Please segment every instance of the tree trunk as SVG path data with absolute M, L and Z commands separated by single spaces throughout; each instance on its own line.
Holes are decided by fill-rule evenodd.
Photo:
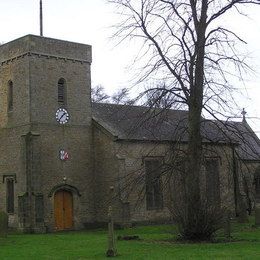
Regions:
M 202 144 L 200 130 L 201 113 L 201 109 L 196 106 L 191 106 L 189 112 L 189 122 L 188 120 L 189 128 L 189 134 L 188 157 L 188 169 L 186 179 L 186 187 L 187 209 L 187 226 L 186 228 L 191 230 L 195 228 L 195 223 L 198 223 L 198 220 L 201 207 L 200 194 L 200 176 L 201 166 L 202 148 Z
M 204 74 L 204 66 L 205 44 L 205 40 L 206 20 L 202 17 L 200 22 L 195 24 L 197 35 L 197 42 L 195 48 L 196 57 L 195 64 L 195 78 L 194 82 L 190 82 L 190 98 L 188 103 L 189 107 L 188 129 L 189 133 L 188 156 L 188 169 L 186 182 L 187 214 L 187 228 L 194 231 L 191 233 L 198 233 L 198 229 L 201 229 L 201 218 L 202 210 L 201 206 L 200 189 L 200 176 L 202 160 L 202 140 L 200 128 L 201 124 L 201 115 L 203 104 L 203 96 Z

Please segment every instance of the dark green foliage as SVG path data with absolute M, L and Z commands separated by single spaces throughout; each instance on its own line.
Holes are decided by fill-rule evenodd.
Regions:
M 204 241 L 208 241 L 213 238 L 216 231 L 222 227 L 225 214 L 224 210 L 217 207 L 207 205 L 207 203 L 205 203 L 195 210 L 192 215 L 185 212 L 185 209 L 181 209 L 177 211 L 173 214 L 174 219 L 178 224 L 180 235 L 180 239 L 183 240 Z

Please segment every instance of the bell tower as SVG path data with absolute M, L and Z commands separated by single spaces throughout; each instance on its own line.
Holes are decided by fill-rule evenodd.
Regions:
M 0 151 L 0 175 L 14 176 L 14 211 L 8 220 L 13 226 L 20 227 L 25 230 L 44 230 L 43 226 L 51 231 L 58 227 L 54 225 L 62 226 L 55 217 L 55 206 L 54 199 L 56 194 L 70 193 L 73 202 L 71 228 L 76 229 L 81 227 L 83 223 L 92 221 L 94 208 L 91 190 L 93 186 L 92 179 L 92 135 L 91 124 L 92 120 L 91 111 L 91 75 L 90 68 L 92 59 L 91 46 L 83 44 L 32 35 L 28 35 L 0 46 L 0 140 L 1 144 Z M 62 123 L 57 119 L 57 111 L 67 111 L 66 120 Z M 4 197 L 7 192 L 5 187 L 0 185 L 0 192 Z M 66 162 L 60 156 L 61 151 L 66 152 Z M 58 117 L 64 117 L 60 113 Z M 6 205 L 2 205 L 3 211 Z
M 59 95 L 58 91 L 61 80 L 66 90 L 66 105 L 70 112 L 72 125 L 85 125 L 89 123 L 91 117 L 90 90 L 90 83 L 91 46 L 82 44 L 31 35 L 28 35 L 21 38 L 0 46 L 0 55 L 1 69 L 0 82 L 1 86 L 0 109 L 0 127 L 10 127 L 25 124 L 46 123 L 51 124 L 55 123 L 55 118 L 53 114 L 59 106 Z M 11 100 L 13 102 L 12 109 L 8 108 Z

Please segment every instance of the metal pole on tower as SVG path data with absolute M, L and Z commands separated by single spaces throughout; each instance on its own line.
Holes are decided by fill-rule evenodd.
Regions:
M 40 0 L 40 36 L 43 36 L 43 22 L 42 7 L 42 0 Z

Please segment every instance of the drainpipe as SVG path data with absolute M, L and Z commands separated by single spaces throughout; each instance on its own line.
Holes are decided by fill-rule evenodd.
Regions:
M 232 146 L 232 155 L 233 171 L 234 188 L 234 193 L 235 209 L 235 213 L 237 217 L 238 215 L 238 199 L 239 187 L 237 172 L 237 165 L 235 155 L 235 149 L 233 144 Z

